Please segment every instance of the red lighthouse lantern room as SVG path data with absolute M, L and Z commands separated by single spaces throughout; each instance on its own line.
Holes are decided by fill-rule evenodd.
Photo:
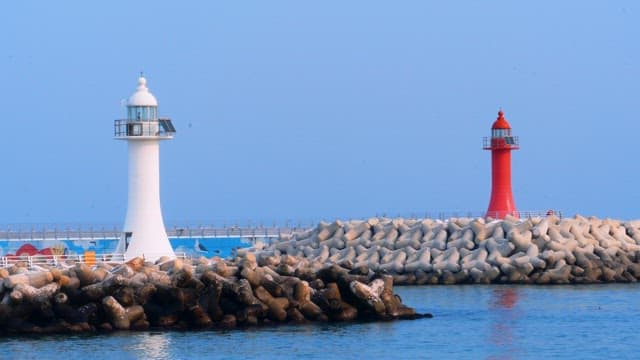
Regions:
M 492 151 L 492 182 L 491 197 L 486 216 L 498 219 L 502 219 L 508 214 L 519 218 L 513 197 L 511 182 L 511 151 L 519 149 L 519 144 L 518 137 L 511 135 L 511 127 L 505 118 L 502 109 L 498 113 L 498 117 L 492 126 L 491 137 L 483 137 L 483 149 Z

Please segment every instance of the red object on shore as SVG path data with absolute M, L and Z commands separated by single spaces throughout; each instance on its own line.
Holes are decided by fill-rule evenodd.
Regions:
M 26 255 L 28 256 L 32 256 L 37 255 L 38 251 L 33 245 L 29 244 L 23 244 L 16 252 L 16 256 Z
M 511 135 L 511 127 L 505 118 L 502 109 L 498 113 L 498 117 L 493 124 L 491 132 L 491 137 L 485 137 L 483 143 L 483 149 L 492 151 L 492 183 L 491 196 L 486 216 L 498 219 L 502 219 L 508 214 L 517 217 L 519 217 L 513 198 L 511 183 L 511 151 L 519 149 L 519 142 L 518 137 Z

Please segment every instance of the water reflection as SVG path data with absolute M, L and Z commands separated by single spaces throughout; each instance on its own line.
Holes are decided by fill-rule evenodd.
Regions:
M 518 292 L 516 288 L 508 288 L 504 289 L 495 289 L 493 292 L 494 297 L 493 308 L 499 308 L 510 309 L 514 307 L 514 306 L 518 300 Z
M 140 358 L 151 359 L 168 359 L 170 354 L 170 339 L 167 332 L 151 332 L 147 333 L 141 334 L 136 343 L 134 350 L 141 355 Z
M 489 358 L 494 359 L 510 359 L 517 355 L 517 347 L 514 346 L 514 324 L 521 316 L 520 312 L 516 306 L 520 297 L 520 290 L 514 287 L 504 288 L 500 287 L 492 290 L 489 310 L 491 321 L 489 337 L 489 342 L 498 348 L 494 349 L 498 352 Z

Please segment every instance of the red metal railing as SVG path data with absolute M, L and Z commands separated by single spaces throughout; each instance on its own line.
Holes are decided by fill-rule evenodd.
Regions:
M 519 149 L 519 140 L 518 136 L 507 136 L 499 138 L 487 137 L 483 137 L 483 150 L 492 150 L 496 149 L 497 150 L 508 149 L 515 150 Z

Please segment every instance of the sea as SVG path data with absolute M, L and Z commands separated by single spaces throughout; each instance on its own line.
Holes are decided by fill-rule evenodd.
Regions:
M 404 321 L 337 324 L 284 325 L 232 330 L 120 332 L 92 335 L 21 336 L 0 338 L 0 358 L 5 359 L 215 359 L 448 359 L 602 359 L 606 358 L 627 359 L 640 358 L 640 284 L 603 284 L 597 285 L 527 286 L 521 285 L 473 285 L 451 286 L 436 285 L 395 287 L 403 302 L 420 312 L 433 314 L 433 318 Z

